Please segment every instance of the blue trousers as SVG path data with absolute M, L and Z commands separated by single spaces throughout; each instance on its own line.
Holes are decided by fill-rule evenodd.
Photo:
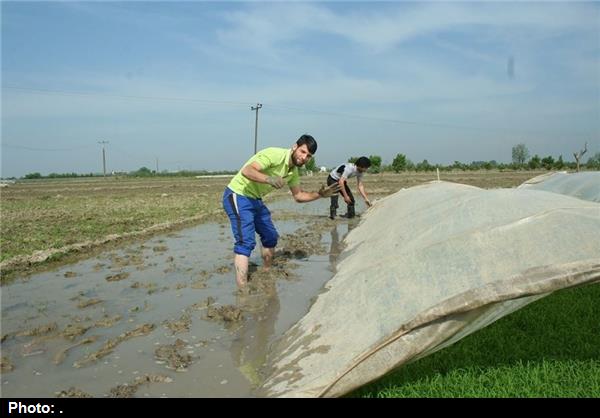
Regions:
M 261 199 L 255 199 L 240 195 L 235 193 L 227 187 L 224 192 L 223 197 L 223 206 L 230 220 L 232 230 L 235 241 L 234 249 L 234 253 L 244 255 L 249 257 L 256 245 L 255 233 L 258 233 L 261 239 L 262 246 L 265 248 L 273 248 L 277 245 L 278 239 L 278 234 L 273 224 L 270 212 Z

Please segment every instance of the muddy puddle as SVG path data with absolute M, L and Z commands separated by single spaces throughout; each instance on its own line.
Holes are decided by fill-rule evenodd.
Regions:
M 250 397 L 263 378 L 262 367 L 270 345 L 307 312 L 313 299 L 333 275 L 345 235 L 360 221 L 340 218 L 334 222 L 326 217 L 328 200 L 299 205 L 290 199 L 269 203 L 280 238 L 273 267 L 269 272 L 262 272 L 258 246 L 251 258 L 250 285 L 244 293 L 236 289 L 232 259 L 232 239 L 229 224 L 205 224 L 102 253 L 90 259 L 15 281 L 1 288 L 2 342 L 1 396 L 6 397 Z

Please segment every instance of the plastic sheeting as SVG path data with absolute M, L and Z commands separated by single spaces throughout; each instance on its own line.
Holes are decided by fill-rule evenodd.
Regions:
M 378 202 L 363 217 L 361 223 L 346 238 L 347 246 L 337 267 L 337 272 L 317 299 L 306 316 L 290 329 L 274 347 L 269 358 L 270 372 L 259 393 L 265 396 L 326 397 L 339 396 L 378 378 L 397 367 L 432 353 L 516 310 L 559 289 L 600 281 L 600 204 L 564 195 L 527 188 L 486 190 L 454 183 L 433 182 L 394 193 Z
M 600 202 L 600 172 L 584 172 L 568 174 L 565 172 L 556 172 L 534 177 L 518 187 L 521 188 L 540 190 L 567 195 L 590 201 Z

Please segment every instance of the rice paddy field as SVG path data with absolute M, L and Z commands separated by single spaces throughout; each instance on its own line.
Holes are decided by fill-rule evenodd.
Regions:
M 69 179 L 49 179 L 21 181 L 0 189 L 1 231 L 0 237 L 2 282 L 17 274 L 35 271 L 40 263 L 44 268 L 57 261 L 68 261 L 119 241 L 151 235 L 196 224 L 218 220 L 227 220 L 221 205 L 221 196 L 230 176 L 194 178 L 133 178 L 121 177 Z M 487 188 L 513 187 L 542 172 L 521 171 L 513 172 L 482 171 L 442 173 L 441 179 Z M 367 175 L 365 182 L 368 193 L 373 197 L 383 196 L 436 178 L 436 173 L 387 174 Z M 325 183 L 326 175 L 303 176 L 302 186 L 307 190 L 317 190 L 320 184 Z M 290 192 L 278 191 L 268 195 L 266 202 L 284 198 Z
M 142 178 L 110 177 L 90 179 L 35 180 L 18 182 L 0 190 L 1 211 L 0 258 L 2 289 L 4 295 L 10 294 L 12 287 L 45 272 L 60 271 L 61 280 L 67 277 L 69 266 L 90 260 L 108 251 L 116 252 L 140 242 L 163 237 L 206 224 L 205 234 L 219 234 L 223 249 L 227 247 L 228 221 L 221 207 L 221 196 L 230 177 L 180 178 Z M 352 397 L 600 397 L 600 285 L 592 285 L 557 292 L 512 314 L 447 348 L 406 366 L 348 395 Z M 487 188 L 514 187 L 542 172 L 515 172 L 482 171 L 441 173 L 441 179 Z M 435 172 L 366 175 L 366 189 L 372 199 L 435 179 Z M 322 215 L 307 215 L 296 203 L 285 204 L 285 210 L 274 214 L 275 223 L 285 223 L 290 231 L 290 251 L 302 246 L 301 240 L 294 241 L 296 223 L 303 222 L 306 227 L 318 222 L 320 231 L 329 231 L 331 226 L 326 218 L 326 202 L 312 203 Z M 233 273 L 227 271 L 228 254 L 213 254 L 206 248 L 201 263 L 214 257 L 215 269 L 225 283 L 229 274 L 233 283 Z M 302 188 L 316 191 L 326 178 L 323 174 L 302 177 Z M 278 206 L 279 202 L 291 201 L 289 192 L 277 191 L 268 196 L 266 204 Z M 342 250 L 333 244 L 334 235 L 322 242 L 331 247 L 327 260 L 334 264 L 333 248 L 337 254 Z M 11 379 L 11 373 L 4 363 L 5 352 L 4 328 L 2 350 L 2 380 Z M 253 326 L 248 318 L 242 328 L 249 329 Z M 169 255 L 167 267 L 178 260 Z M 218 396 L 237 396 L 223 390 Z M 307 264 L 302 271 L 316 273 Z M 173 284 L 176 293 L 184 284 Z M 17 392 L 19 396 L 36 396 L 28 393 Z M 206 396 L 201 394 L 184 394 L 178 396 Z M 285 310 L 284 299 L 278 309 Z M 143 308 L 147 303 L 135 300 Z M 324 270 L 317 274 L 334 274 Z

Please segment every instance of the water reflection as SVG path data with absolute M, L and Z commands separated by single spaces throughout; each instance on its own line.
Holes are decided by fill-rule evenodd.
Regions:
M 245 322 L 232 342 L 230 351 L 235 365 L 253 387 L 257 387 L 262 381 L 260 371 L 265 364 L 271 340 L 275 333 L 275 326 L 280 310 L 280 302 L 275 281 L 265 282 L 263 288 L 264 292 L 259 294 L 237 293 L 236 298 L 236 305 L 244 312 Z
M 344 248 L 343 241 L 348 234 L 358 225 L 359 221 L 354 219 L 348 222 L 344 223 L 338 223 L 336 222 L 330 231 L 331 243 L 329 253 L 330 268 L 335 274 L 339 255 L 340 255 Z M 337 229 L 343 231 L 343 235 L 340 241 L 340 234 Z
M 251 264 L 249 270 L 249 285 L 247 291 L 236 291 L 236 307 L 243 311 L 244 323 L 238 328 L 234 338 L 231 343 L 230 351 L 234 365 L 255 389 L 260 386 L 265 376 L 263 375 L 271 345 L 277 337 L 276 328 L 278 318 L 281 313 L 281 306 L 277 283 L 277 267 L 268 274 L 261 272 L 259 266 Z M 348 234 L 359 224 L 359 220 L 351 220 L 347 222 L 336 222 L 330 230 L 330 246 L 328 256 L 331 271 L 335 273 L 335 269 L 338 259 L 344 248 L 343 241 Z

